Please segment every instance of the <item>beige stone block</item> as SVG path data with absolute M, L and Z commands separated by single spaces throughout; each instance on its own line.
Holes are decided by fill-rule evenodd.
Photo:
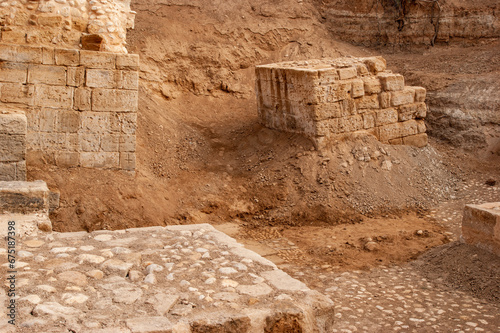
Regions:
M 111 113 L 107 112 L 84 112 L 81 116 L 82 132 L 85 133 L 102 134 L 106 134 L 111 133 L 111 117 L 112 119 Z
M 355 67 L 350 67 L 346 68 L 341 68 L 336 71 L 338 71 L 339 79 L 341 80 L 345 80 L 358 77 L 357 76 L 357 71 Z
M 25 159 L 26 149 L 26 135 L 20 135 L 0 134 L 0 162 L 15 162 L 20 161 Z
M 380 72 L 383 72 L 386 68 L 386 61 L 383 57 L 379 56 L 375 57 L 372 57 L 366 58 L 363 60 L 368 69 L 371 73 L 376 74 Z
M 116 152 L 120 151 L 120 135 L 118 134 L 107 134 L 101 136 L 101 151 L 108 152 Z
M 76 152 L 80 150 L 79 135 L 80 134 L 74 133 L 67 133 L 66 136 L 66 146 L 67 150 L 72 152 Z
M 66 149 L 66 137 L 65 133 L 47 132 L 41 132 L 39 134 L 40 146 L 40 150 L 45 151 L 50 151 L 52 152 L 64 150 Z M 50 159 L 54 160 L 54 154 Z M 54 164 L 53 162 L 48 164 Z
M 121 154 L 120 152 L 120 168 L 124 170 L 133 171 L 135 170 L 136 166 L 136 155 L 137 154 L 133 153 L 122 152 Z
M 70 110 L 58 111 L 57 124 L 57 131 L 61 132 L 70 133 L 77 133 L 80 128 L 80 112 Z
M 8 113 L 4 114 L 0 113 L 0 134 L 21 135 L 25 135 L 27 130 L 27 118 L 24 113 L 19 112 L 14 112 L 12 113 Z
M 80 64 L 88 68 L 116 69 L 116 60 L 117 56 L 115 53 L 101 52 L 81 50 L 80 53 Z
M 389 140 L 389 144 L 394 145 L 403 145 L 403 139 L 401 138 L 395 138 L 397 139 L 393 139 Z
M 428 142 L 428 138 L 427 134 L 423 133 L 419 134 L 413 135 L 412 136 L 408 136 L 403 138 L 403 143 L 404 145 L 408 145 L 420 148 L 427 146 Z
M 44 13 L 37 15 L 37 21 L 38 25 L 48 28 L 46 27 L 54 28 L 58 28 L 62 25 L 63 21 L 63 17 L 60 15 L 55 15 L 51 13 Z
M 55 59 L 55 49 L 50 47 L 42 47 L 42 64 L 49 65 L 54 65 L 56 64 Z
M 85 68 L 83 67 L 67 67 L 67 83 L 65 83 L 69 86 L 76 87 L 80 87 L 84 85 L 85 81 Z
M 112 89 L 114 88 L 118 88 L 118 83 L 120 80 L 120 71 L 113 70 L 97 69 L 87 69 L 86 74 L 86 86 L 93 88 L 108 88 Z
M 107 89 L 94 89 L 92 93 L 92 111 L 105 111 L 128 112 L 133 112 L 137 111 L 138 107 L 138 91 L 127 90 Z
M 462 230 L 463 237 L 466 243 L 471 244 L 497 255 L 500 256 L 500 202 L 493 202 L 479 205 L 466 205 L 463 213 Z
M 415 102 L 425 102 L 426 96 L 426 89 L 422 87 L 414 86 L 412 87 L 408 87 L 415 91 Z
M 55 155 L 55 161 L 57 166 L 66 168 L 77 167 L 79 166 L 80 162 L 79 163 L 80 153 L 76 152 L 73 152 L 63 151 L 61 152 L 56 152 Z
M 0 90 L 0 101 L 7 103 L 18 103 L 28 105 L 32 105 L 34 96 L 34 85 L 28 85 L 17 83 L 1 83 Z
M 121 135 L 119 141 L 120 142 L 119 149 L 120 152 L 135 152 L 136 150 L 136 136 L 134 135 Z
M 401 127 L 401 137 L 404 137 L 418 134 L 418 129 L 417 122 L 414 120 L 410 120 L 408 121 L 399 123 Z
M 328 68 L 326 69 L 318 69 L 318 84 L 325 85 L 331 84 L 336 82 L 340 79 L 337 70 L 334 68 Z
M 390 108 L 391 106 L 391 93 L 389 92 L 383 92 L 378 95 L 379 97 L 379 101 L 381 109 L 382 108 Z
M 42 132 L 55 132 L 56 130 L 56 126 L 58 110 L 50 108 L 42 108 L 38 115 L 39 117 L 39 131 Z
M 80 53 L 78 50 L 64 49 L 55 49 L 55 62 L 57 65 L 70 66 L 79 66 L 80 64 Z
M 357 109 L 359 110 L 364 109 L 377 109 L 380 107 L 378 95 L 366 95 L 362 97 L 355 100 Z
M 83 111 L 87 111 L 91 110 L 91 102 L 92 90 L 88 88 L 76 88 L 74 92 L 74 108 L 77 110 Z
M 351 94 L 353 98 L 358 98 L 364 96 L 365 93 L 364 88 L 364 84 L 363 80 L 359 79 L 357 79 L 352 81 L 352 89 Z
M 117 69 L 130 70 L 138 70 L 140 65 L 140 61 L 139 56 L 138 54 L 118 54 L 116 57 L 116 67 Z
M 341 108 L 341 117 L 346 117 L 352 115 L 354 115 L 358 113 L 357 104 L 355 100 L 351 99 L 346 99 L 340 102 Z
M 355 64 L 355 67 L 357 71 L 357 76 L 360 77 L 365 76 L 370 74 L 370 73 L 366 65 L 365 64 L 361 64 L 357 63 L 359 64 Z
M 30 65 L 28 69 L 28 83 L 39 83 L 53 85 L 66 85 L 66 68 L 61 66 L 43 65 Z
M 1 35 L 1 39 L 3 43 L 23 44 L 26 43 L 26 32 L 21 30 L 2 31 Z
M 81 152 L 80 155 L 80 162 L 81 166 L 91 168 L 120 168 L 120 154 L 116 152 Z
M 16 60 L 18 62 L 26 63 L 41 64 L 42 62 L 42 51 L 41 47 L 35 47 L 22 45 L 18 45 L 17 47 Z
M 137 113 L 119 113 L 117 116 L 119 121 L 121 133 L 126 134 L 136 134 L 137 124 Z
M 378 79 L 374 77 L 364 77 L 362 78 L 364 85 L 364 90 L 366 94 L 378 94 L 382 91 L 382 87 L 379 79 Z
M 391 92 L 391 105 L 395 107 L 407 104 L 410 104 L 414 103 L 414 94 L 415 94 L 414 90 L 405 88 L 404 90 L 400 91 L 395 91 Z
M 412 104 L 402 105 L 399 109 L 399 121 L 402 121 L 401 122 L 417 118 L 425 118 L 427 110 L 427 107 L 425 103 L 416 103 Z
M 378 128 L 379 141 L 386 143 L 393 139 L 402 137 L 401 136 L 401 128 L 400 123 L 395 123 L 393 124 L 385 125 Z
M 139 73 L 136 71 L 121 71 L 120 75 L 120 79 L 118 84 L 118 88 L 122 89 L 133 90 L 138 90 L 139 86 Z
M 420 133 L 425 133 L 426 131 L 426 125 L 424 121 L 422 120 L 416 120 L 417 126 L 417 132 Z
M 343 118 L 340 118 L 339 123 L 343 130 L 342 132 L 348 133 L 356 131 L 363 129 L 364 125 L 364 123 L 362 115 L 357 114 L 359 115 L 355 115 Z
M 404 89 L 404 78 L 402 75 L 389 73 L 381 73 L 376 77 L 380 80 L 382 87 L 383 91 L 400 91 Z
M 28 64 L 6 62 L 0 62 L 0 81 L 5 82 L 27 83 Z
M 98 134 L 80 133 L 82 134 L 78 134 L 79 146 L 79 150 L 85 152 L 96 152 L 100 151 L 100 135 Z
M 316 121 L 328 119 L 341 117 L 343 109 L 342 102 L 336 102 L 332 103 L 325 103 L 317 105 L 311 106 L 311 118 Z
M 0 44 L 0 61 L 5 62 L 16 62 L 17 60 L 17 47 L 16 45 L 8 44 Z
M 64 109 L 73 107 L 73 94 L 74 88 L 65 86 L 54 86 L 42 84 L 37 84 L 35 87 L 35 105 L 37 106 L 59 108 L 64 108 Z
M 382 109 L 375 112 L 376 117 L 375 118 L 375 125 L 377 126 L 381 126 L 390 124 L 395 123 L 398 121 L 398 113 L 396 109 L 390 108 L 388 109 Z
M 300 95 L 305 95 L 305 102 L 317 104 L 318 103 L 332 103 L 348 99 L 350 98 L 352 87 L 352 82 L 348 81 L 349 82 L 338 82 L 334 84 L 326 86 L 314 87 L 314 93 L 312 94 L 306 92 Z
M 26 161 L 23 160 L 16 163 L 15 162 L 16 168 L 16 181 L 26 181 L 27 179 L 27 174 Z
M 340 130 L 339 122 L 341 118 L 332 118 L 330 119 L 322 120 L 315 123 L 315 131 L 314 135 L 317 136 L 331 136 L 329 135 L 340 133 L 341 128 Z
M 427 105 L 423 102 L 419 103 L 417 103 L 417 109 L 415 114 L 415 118 L 420 119 L 424 119 L 427 115 Z
M 16 163 L 10 162 L 0 162 L 0 181 L 15 181 L 19 179 L 17 179 L 16 168 Z
M 375 127 L 375 112 L 370 112 L 362 114 L 363 118 L 363 128 L 365 129 L 369 129 Z

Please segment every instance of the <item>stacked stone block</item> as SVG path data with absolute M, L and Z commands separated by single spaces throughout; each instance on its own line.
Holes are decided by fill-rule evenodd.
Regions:
M 20 110 L 11 108 L 6 110 L 0 110 L 0 181 L 26 181 L 26 142 L 27 122 L 25 114 Z
M 373 135 L 383 143 L 404 144 L 422 147 L 427 144 L 426 127 L 424 121 L 427 110 L 425 102 L 426 92 L 425 88 L 405 86 L 404 77 L 386 70 L 386 60 L 380 57 L 344 58 L 281 63 L 256 66 L 256 87 L 259 116 L 262 124 L 270 128 L 303 134 L 313 140 L 316 146 L 320 147 L 342 134 L 365 131 Z
M 67 167 L 78 167 L 107 168 L 135 170 L 135 151 L 138 98 L 138 73 L 139 59 L 137 55 L 118 54 L 113 53 L 7 44 L 0 44 L 0 103 L 6 107 L 14 105 L 26 109 L 27 123 L 27 138 L 28 162 L 42 160 L 46 163 Z
M 500 256 L 500 202 L 494 203 L 487 203 L 479 205 L 466 205 L 464 210 L 462 226 L 462 235 L 464 240 L 468 243 Z

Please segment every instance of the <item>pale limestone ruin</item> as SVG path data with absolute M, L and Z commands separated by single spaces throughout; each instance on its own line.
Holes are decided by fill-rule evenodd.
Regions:
M 500 256 L 500 202 L 493 203 L 487 203 L 479 205 L 466 205 L 464 210 L 462 226 L 462 236 L 466 243 L 479 247 L 497 255 Z
M 256 87 L 259 116 L 262 124 L 273 129 L 302 134 L 311 139 L 317 147 L 321 147 L 342 135 L 363 131 L 373 135 L 383 143 L 411 145 L 421 147 L 427 146 L 427 136 L 424 120 L 427 110 L 425 102 L 426 92 L 425 88 L 405 86 L 404 77 L 386 70 L 386 60 L 380 57 L 344 58 L 287 62 L 257 66 L 256 71 Z

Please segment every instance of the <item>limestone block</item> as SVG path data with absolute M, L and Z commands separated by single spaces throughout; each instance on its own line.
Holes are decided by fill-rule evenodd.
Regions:
M 357 114 L 359 115 L 354 115 L 342 118 L 339 119 L 339 123 L 340 131 L 343 133 L 348 133 L 356 131 L 363 129 L 364 125 L 364 123 L 362 115 Z
M 24 160 L 15 163 L 16 167 L 16 176 L 14 180 L 19 181 L 25 181 L 27 180 L 27 176 L 26 161 Z
M 28 83 L 32 83 L 34 84 L 39 83 L 53 85 L 66 85 L 66 68 L 61 66 L 43 65 L 30 65 L 28 69 Z
M 108 112 L 84 112 L 81 116 L 81 123 L 82 133 L 101 134 L 107 134 L 112 132 L 112 127 L 114 127 L 115 131 L 119 131 L 116 125 L 112 126 L 112 114 Z
M 386 68 L 386 61 L 383 57 L 377 56 L 379 57 L 372 57 L 366 58 L 365 57 L 364 62 L 368 69 L 372 74 L 376 74 L 380 72 L 383 72 Z
M 393 139 L 400 138 L 401 138 L 401 128 L 400 123 L 395 123 L 393 124 L 386 125 L 378 128 L 378 138 L 380 142 L 386 143 Z
M 80 54 L 78 50 L 64 49 L 55 49 L 55 62 L 57 65 L 70 66 L 79 66 L 80 62 Z
M 414 97 L 415 93 L 413 89 L 405 88 L 404 90 L 391 92 L 391 102 L 392 106 L 396 107 L 401 105 L 414 103 Z
M 403 145 L 403 138 L 397 138 L 389 140 L 389 144 L 394 145 Z
M 136 133 L 137 125 L 137 113 L 120 113 L 117 115 L 121 133 L 126 134 L 134 134 Z
M 15 61 L 23 63 L 27 63 L 40 64 L 42 63 L 42 48 L 40 47 L 34 47 L 22 45 L 18 45 L 17 48 L 16 54 Z
M 358 77 L 362 77 L 370 74 L 370 73 L 366 65 L 364 64 L 358 63 L 354 65 L 357 71 L 357 75 Z
M 21 135 L 25 135 L 27 128 L 27 119 L 24 113 L 15 111 L 9 112 L 4 113 L 0 112 L 0 134 Z
M 115 152 L 120 151 L 120 135 L 118 134 L 107 134 L 101 136 L 101 143 L 100 141 L 101 147 L 100 151 L 101 150 L 105 152 Z
M 85 111 L 91 110 L 91 102 L 92 90 L 88 88 L 76 88 L 74 94 L 74 107 L 76 110 Z
M 37 181 L 33 182 L 0 182 L 0 211 L 6 211 L 10 213 L 20 213 L 24 214 L 37 212 L 44 213 L 48 213 L 48 201 L 49 191 L 45 182 L 41 181 Z
M 341 108 L 341 116 L 344 117 L 357 114 L 358 112 L 357 104 L 355 100 L 350 99 L 346 99 L 340 102 Z
M 350 67 L 346 68 L 342 68 L 338 69 L 338 73 L 340 81 L 341 80 L 345 80 L 357 77 L 357 71 L 355 67 Z
M 119 168 L 120 164 L 120 157 L 119 153 L 115 152 L 81 152 L 80 155 L 80 162 L 81 166 L 91 168 Z
M 120 155 L 120 168 L 126 170 L 132 171 L 135 170 L 136 164 L 136 154 L 134 153 L 121 152 Z
M 119 151 L 122 152 L 135 152 L 136 150 L 136 136 L 134 135 L 121 135 L 119 139 L 119 143 L 120 143 L 119 147 Z
M 39 120 L 39 126 L 38 130 L 41 132 L 55 132 L 56 127 L 56 123 L 58 111 L 56 109 L 48 108 L 42 108 L 38 114 Z
M 328 119 L 316 122 L 315 136 L 327 136 L 331 134 L 337 134 L 341 133 L 341 129 L 339 125 L 339 118 L 330 118 L 332 119 Z
M 364 90 L 366 94 L 377 94 L 381 92 L 382 91 L 382 87 L 379 79 L 378 79 L 374 77 L 363 77 L 362 79 L 364 83 Z
M 139 73 L 136 71 L 121 71 L 120 74 L 120 78 L 118 84 L 118 88 L 122 89 L 133 90 L 138 90 L 139 86 Z
M 118 54 L 116 58 L 116 67 L 117 69 L 128 70 L 138 70 L 139 68 L 139 55 L 135 54 Z
M 379 97 L 376 95 L 366 95 L 362 97 L 355 100 L 356 102 L 356 106 L 358 110 L 363 109 L 378 109 L 380 106 L 379 101 Z
M 79 149 L 77 150 L 84 152 L 97 152 L 101 150 L 100 138 L 101 138 L 99 134 L 78 134 L 78 139 Z
M 466 243 L 471 244 L 500 256 L 500 202 L 488 203 L 480 205 L 465 205 L 462 224 L 462 235 Z
M 427 146 L 428 142 L 428 138 L 427 134 L 423 133 L 419 134 L 418 134 L 402 138 L 403 142 L 404 145 L 408 145 L 420 148 Z
M 26 135 L 20 135 L 0 134 L 0 162 L 15 162 L 20 161 L 25 159 L 26 153 Z
M 13 31 L 2 31 L 1 38 L 2 42 L 7 43 L 19 44 L 23 44 L 26 43 L 26 32 L 21 30 L 15 30 L 17 31 L 11 30 Z
M 415 102 L 425 102 L 426 96 L 426 89 L 422 87 L 412 86 L 413 87 L 408 87 L 415 91 Z
M 318 83 L 322 85 L 327 85 L 336 82 L 340 79 L 339 76 L 338 71 L 335 69 L 329 68 L 327 69 L 319 69 L 318 72 Z M 267 82 L 271 82 L 273 81 L 269 81 Z
M 416 121 L 414 120 L 410 120 L 408 121 L 397 123 L 400 124 L 401 136 L 402 137 L 410 136 L 418 134 L 418 126 Z
M 62 167 L 70 168 L 71 167 L 78 167 L 79 163 L 80 153 L 76 152 L 70 152 L 65 151 L 61 152 L 56 152 L 55 157 L 56 165 Z
M 417 129 L 418 133 L 425 133 L 426 131 L 426 126 L 424 121 L 422 120 L 416 120 L 417 125 Z
M 66 85 L 74 87 L 80 87 L 84 85 L 85 81 L 85 68 L 83 67 L 67 67 L 67 80 Z
M 375 127 L 375 112 L 370 112 L 362 114 L 363 118 L 363 128 L 365 129 L 369 129 Z
M 105 111 L 128 112 L 133 112 L 137 111 L 138 105 L 138 91 L 125 90 L 109 89 L 94 89 L 92 93 L 92 111 Z
M 357 79 L 352 81 L 352 90 L 351 95 L 352 93 L 352 98 L 356 98 L 364 96 L 365 93 L 364 88 L 364 84 L 363 80 L 359 79 Z
M 50 47 L 42 47 L 42 64 L 49 65 L 54 65 L 56 64 L 55 57 L 55 49 Z
M 343 109 L 342 102 L 337 102 L 333 103 L 328 103 L 312 106 L 310 106 L 311 110 L 308 114 L 311 114 L 311 118 L 316 121 L 328 119 L 341 117 L 342 111 Z M 307 106 L 304 106 L 304 111 L 307 110 Z
M 17 60 L 17 47 L 16 45 L 8 44 L 0 44 L 0 61 L 5 62 L 16 62 Z
M 0 62 L 0 82 L 7 82 L 26 83 L 27 81 L 28 65 L 19 63 L 5 62 Z
M 382 108 L 390 108 L 391 106 L 391 93 L 389 92 L 383 92 L 378 95 L 379 97 L 379 101 L 381 109 Z
M 398 113 L 396 109 L 390 108 L 388 109 L 384 109 L 376 111 L 375 112 L 375 126 L 381 126 L 396 123 L 398 120 Z
M 19 179 L 17 179 L 16 168 L 16 163 L 14 162 L 0 162 L 0 181 L 14 181 Z
M 87 69 L 86 74 L 86 86 L 93 88 L 108 88 L 112 89 L 114 88 L 118 88 L 118 81 L 120 80 L 120 76 L 121 72 L 116 70 L 94 69 Z
M 40 147 L 40 150 L 45 151 L 54 151 L 65 150 L 67 145 L 66 134 L 64 133 L 46 132 L 42 132 L 38 135 Z M 53 164 L 52 162 L 48 164 Z M 50 159 L 53 160 L 53 157 Z
M 34 85 L 28 84 L 24 85 L 19 83 L 1 83 L 0 90 L 0 101 L 7 103 L 17 103 L 29 105 L 33 105 L 34 91 Z
M 404 89 L 404 78 L 402 75 L 389 73 L 381 73 L 377 76 L 380 81 L 382 86 L 383 91 L 399 91 Z
M 58 111 L 57 118 L 57 132 L 73 133 L 77 133 L 80 128 L 80 112 L 69 110 Z
M 65 86 L 54 86 L 42 84 L 37 84 L 35 87 L 35 96 L 34 105 L 37 106 L 59 108 L 73 108 L 73 88 Z
M 101 52 L 90 51 L 82 50 L 80 53 L 80 65 L 90 68 L 114 69 L 116 68 L 116 60 L 117 56 L 115 53 Z
M 402 105 L 399 109 L 399 121 L 402 121 L 401 122 L 417 118 L 425 118 L 427 110 L 427 107 L 425 103 L 414 103 L 412 104 Z

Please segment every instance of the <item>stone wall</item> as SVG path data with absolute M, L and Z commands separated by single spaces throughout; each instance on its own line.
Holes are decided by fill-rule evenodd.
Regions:
M 0 181 L 26 181 L 26 143 L 27 121 L 24 112 L 9 107 L 7 110 L 0 110 Z
M 500 202 L 494 203 L 487 203 L 479 205 L 466 205 L 464 211 L 462 226 L 462 235 L 465 241 L 468 243 L 484 249 L 499 256 L 500 256 Z
M 117 54 L 113 53 L 6 44 L 0 44 L 0 109 L 15 106 L 25 109 L 27 118 L 27 156 L 28 164 L 40 161 L 65 167 L 74 167 L 78 166 L 135 170 L 135 151 L 138 96 L 138 73 L 139 59 L 137 55 Z
M 427 144 L 426 128 L 424 120 L 427 110 L 425 102 L 426 92 L 425 88 L 405 86 L 403 76 L 387 71 L 385 60 L 379 56 L 368 58 L 343 58 L 271 64 L 256 67 L 256 87 L 259 117 L 263 125 L 271 128 L 303 134 L 311 139 L 318 148 L 342 134 L 363 131 L 372 134 L 383 143 L 414 145 L 421 148 Z
M 43 0 L 39 1 L 27 0 L 0 0 L 0 10 L 1 42 L 6 43 L 54 46 L 77 49 L 81 48 L 91 50 L 121 53 L 127 53 L 126 46 L 126 30 L 134 27 L 135 12 L 130 10 L 130 0 Z

